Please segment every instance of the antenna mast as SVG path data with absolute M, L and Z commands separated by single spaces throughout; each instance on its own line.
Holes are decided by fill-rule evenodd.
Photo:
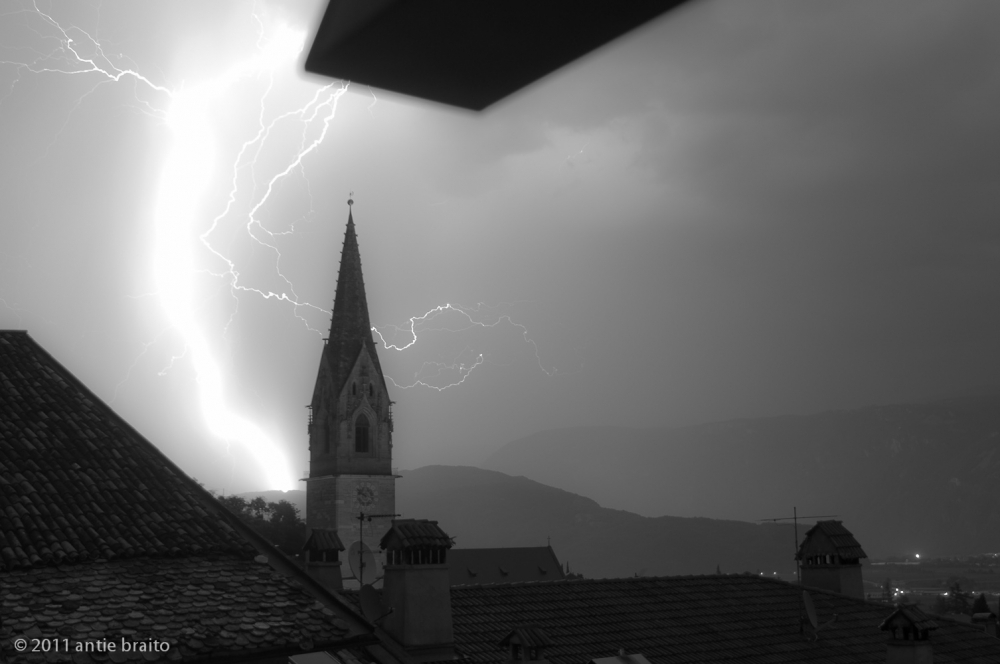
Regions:
M 797 582 L 801 585 L 801 579 L 800 562 L 798 558 L 798 548 L 799 544 L 797 530 L 797 507 L 793 507 L 793 517 L 786 517 L 759 519 L 758 522 L 775 522 L 789 520 L 793 520 L 794 526 L 794 549 L 796 565 L 796 574 Z M 802 517 L 805 519 L 835 518 L 840 515 L 811 515 Z
M 364 559 L 363 528 L 363 523 L 366 518 L 370 523 L 373 518 L 393 518 L 401 516 L 400 514 L 366 514 L 360 511 L 357 517 L 359 524 L 359 546 L 358 550 L 359 564 L 358 579 L 359 585 L 363 586 L 363 576 L 365 564 Z

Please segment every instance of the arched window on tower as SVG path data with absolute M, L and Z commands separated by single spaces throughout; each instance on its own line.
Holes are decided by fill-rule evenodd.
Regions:
M 352 396 L 356 396 L 357 394 L 357 385 L 356 383 L 352 383 Z
M 370 398 L 374 396 L 374 391 L 373 384 L 369 382 L 368 389 L 368 395 Z
M 369 421 L 365 414 L 359 414 L 355 422 L 355 449 L 356 453 L 369 453 Z

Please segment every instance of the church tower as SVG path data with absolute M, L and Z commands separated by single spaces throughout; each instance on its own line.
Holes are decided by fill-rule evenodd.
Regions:
M 391 518 L 377 518 L 359 523 L 358 514 L 393 514 L 395 510 L 394 479 L 391 460 L 393 426 L 390 401 L 372 335 L 363 280 L 360 255 L 352 211 L 350 207 L 342 251 L 330 332 L 323 350 L 311 405 L 309 428 L 310 467 L 307 482 L 306 522 L 309 530 L 335 531 L 350 557 L 363 544 L 363 550 L 377 551 L 379 542 L 391 526 Z M 381 574 L 382 563 L 376 555 L 376 569 L 366 568 L 364 581 L 368 584 Z M 347 579 L 352 575 L 345 564 L 342 575 Z

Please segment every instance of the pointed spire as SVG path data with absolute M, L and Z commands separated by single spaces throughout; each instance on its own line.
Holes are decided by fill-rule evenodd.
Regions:
M 349 214 L 343 243 L 329 338 L 325 353 L 339 384 L 333 386 L 339 390 L 362 348 L 366 344 L 381 379 L 381 372 L 372 335 L 362 271 L 360 254 L 353 216 L 353 199 L 348 199 Z
M 369 317 L 360 256 L 355 226 L 351 207 L 349 207 L 349 215 L 343 244 L 330 332 L 330 340 L 349 341 L 372 337 Z M 349 200 L 349 206 L 353 205 L 353 200 Z

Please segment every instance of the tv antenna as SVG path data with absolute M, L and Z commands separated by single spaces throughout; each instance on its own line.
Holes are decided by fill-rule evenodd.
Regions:
M 363 578 L 364 570 L 366 564 L 365 559 L 366 549 L 363 540 L 363 524 L 364 520 L 371 522 L 373 518 L 395 518 L 401 516 L 400 514 L 366 514 L 360 511 L 357 517 L 359 522 L 358 561 L 357 570 L 354 569 L 355 566 L 354 559 L 349 551 L 348 556 L 349 563 L 359 582 L 362 587 L 364 586 Z M 372 565 L 374 568 L 374 557 L 369 550 L 368 554 L 372 559 Z
M 819 625 L 815 606 L 808 591 L 803 590 L 803 601 L 808 619 L 813 628 L 813 641 L 818 640 L 819 631 L 823 628 L 827 627 L 835 623 L 838 618 L 838 614 L 834 613 L 832 619 L 823 625 Z
M 759 519 L 758 522 L 775 522 L 789 520 L 793 520 L 794 524 L 794 547 L 796 566 L 796 574 L 797 582 L 801 584 L 800 562 L 798 558 L 798 548 L 799 546 L 797 530 L 797 508 L 793 506 L 793 517 L 786 517 Z M 805 519 L 836 518 L 840 515 L 812 515 L 801 517 Z

